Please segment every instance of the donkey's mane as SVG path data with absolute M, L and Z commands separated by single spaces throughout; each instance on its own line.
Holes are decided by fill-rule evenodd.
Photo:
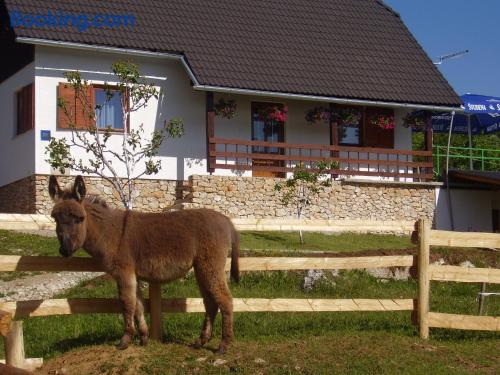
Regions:
M 109 208 L 108 204 L 107 203 L 104 199 L 97 195 L 92 195 L 87 195 L 84 200 L 85 203 L 92 205 L 97 205 L 102 207 L 103 208 Z

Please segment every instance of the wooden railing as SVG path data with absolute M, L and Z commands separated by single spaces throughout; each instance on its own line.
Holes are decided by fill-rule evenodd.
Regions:
M 307 167 L 321 161 L 335 161 L 339 163 L 339 169 L 328 170 L 328 173 L 344 176 L 369 176 L 410 179 L 414 181 L 430 181 L 433 177 L 433 170 L 432 151 L 394 150 L 396 149 L 335 146 L 316 144 L 301 144 L 248 141 L 236 139 L 209 138 L 209 166 L 210 170 L 221 169 L 263 171 L 280 173 L 293 172 L 295 166 L 300 163 Z M 268 165 L 263 165 L 262 161 L 266 161 Z

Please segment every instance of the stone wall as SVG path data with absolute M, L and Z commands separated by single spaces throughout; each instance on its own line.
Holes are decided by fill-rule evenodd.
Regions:
M 4 186 L 0 188 L 0 212 L 5 213 L 36 213 L 35 204 L 35 176 L 30 176 L 25 178 Z
M 192 175 L 188 183 L 163 180 L 140 180 L 136 182 L 137 186 L 134 208 L 141 211 L 158 212 L 164 211 L 175 205 L 176 208 L 213 208 L 233 218 L 257 219 L 266 218 L 296 218 L 296 213 L 293 207 L 283 206 L 274 186 L 283 179 Z M 312 199 L 312 205 L 305 210 L 302 217 L 313 219 L 342 220 L 402 221 L 414 221 L 424 216 L 433 221 L 435 206 L 435 186 L 428 184 L 417 184 L 386 182 L 334 181 L 332 186 L 322 188 L 317 196 Z M 35 175 L 0 188 L 0 212 L 32 213 L 49 214 L 53 205 L 48 193 L 48 175 Z M 97 177 L 85 177 L 88 193 L 103 196 L 111 206 L 122 207 L 120 200 L 108 182 Z M 75 177 L 61 176 L 58 179 L 62 188 L 73 183 Z
M 304 213 L 304 218 L 319 219 L 356 219 L 386 221 L 402 220 L 411 221 L 424 217 L 433 219 L 435 207 L 435 186 L 428 184 L 417 184 L 386 182 L 334 181 L 332 186 L 322 188 L 317 196 L 312 200 L 312 204 Z M 221 176 L 191 176 L 190 181 L 190 203 L 183 205 L 190 208 L 201 207 L 213 208 L 231 217 L 250 218 L 296 218 L 296 213 L 293 207 L 284 206 L 274 188 L 276 183 L 284 180 L 271 178 L 225 177 Z
M 48 187 L 49 175 L 34 175 L 24 179 L 2 187 L 0 187 L 0 212 L 7 213 L 28 213 L 49 214 L 53 206 L 53 203 L 48 192 Z M 160 212 L 171 206 L 176 202 L 179 189 L 182 189 L 182 183 L 179 185 L 177 181 L 162 180 L 137 180 L 134 204 L 134 208 L 141 211 Z M 103 197 L 111 207 L 123 207 L 118 195 L 114 190 L 109 182 L 97 177 L 85 177 L 85 181 L 88 194 L 94 194 Z M 61 187 L 71 186 L 74 180 L 73 176 L 58 176 L 58 181 Z

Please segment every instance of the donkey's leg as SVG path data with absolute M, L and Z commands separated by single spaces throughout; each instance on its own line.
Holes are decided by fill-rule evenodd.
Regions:
M 148 342 L 149 332 L 147 324 L 144 315 L 144 302 L 141 289 L 140 290 L 140 285 L 137 285 L 136 302 L 135 314 L 135 318 L 137 322 L 140 335 L 141 344 L 145 346 Z
M 122 350 L 127 348 L 132 339 L 135 334 L 134 316 L 136 305 L 137 281 L 134 273 L 127 274 L 124 274 L 117 278 L 117 282 L 119 293 L 119 297 L 122 303 L 124 322 L 125 328 L 125 332 L 117 346 L 118 349 Z
M 212 337 L 214 321 L 216 317 L 218 309 L 218 305 L 212 296 L 207 289 L 204 283 L 203 277 L 198 276 L 197 270 L 195 267 L 195 273 L 199 288 L 202 295 L 205 308 L 206 312 L 201 332 L 199 337 L 194 344 L 194 347 L 199 348 L 206 344 Z
M 215 269 L 205 269 L 200 267 L 198 280 L 199 284 L 204 286 L 212 298 L 220 309 L 222 316 L 222 340 L 219 347 L 219 352 L 224 353 L 231 342 L 233 338 L 233 304 L 232 297 L 226 282 L 224 268 L 213 270 Z
M 218 349 L 219 353 L 224 353 L 233 339 L 233 300 L 225 279 L 225 273 L 223 272 L 219 274 L 218 281 L 211 292 L 220 309 L 222 316 L 222 341 L 221 341 Z

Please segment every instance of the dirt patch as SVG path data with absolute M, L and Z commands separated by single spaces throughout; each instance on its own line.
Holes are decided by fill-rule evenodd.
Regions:
M 132 375 L 139 373 L 140 367 L 147 352 L 144 347 L 136 346 L 132 346 L 124 351 L 119 351 L 113 346 L 95 346 L 69 352 L 60 357 L 48 361 L 36 374 L 65 375 L 79 375 L 108 374 Z

